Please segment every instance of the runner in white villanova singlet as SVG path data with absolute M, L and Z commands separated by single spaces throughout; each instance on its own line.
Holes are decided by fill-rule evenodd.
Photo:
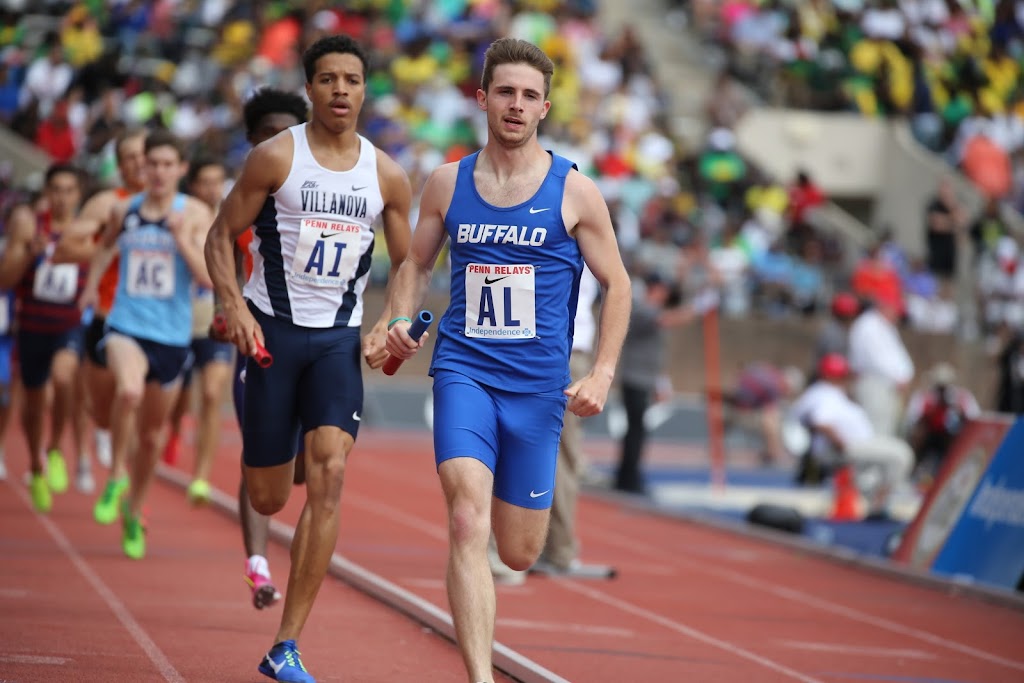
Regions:
M 384 204 L 378 182 L 376 150 L 368 140 L 359 135 L 361 148 L 358 161 L 350 171 L 338 172 L 323 168 L 313 157 L 306 136 L 307 123 L 289 129 L 295 146 L 292 167 L 285 184 L 270 196 L 255 222 L 255 236 L 252 244 L 253 272 L 242 293 L 263 313 L 306 327 L 359 327 L 362 319 L 362 295 L 369 275 L 374 238 L 373 223 L 382 210 Z
M 361 341 L 362 296 L 370 271 L 377 217 L 381 218 L 393 275 L 409 250 L 411 191 L 408 178 L 396 162 L 355 132 L 366 89 L 367 57 L 361 45 L 342 35 L 320 38 L 303 53 L 307 97 L 311 103 L 311 121 L 290 128 L 253 148 L 210 231 L 205 254 L 227 324 L 227 337 L 247 356 L 243 427 L 244 477 L 253 510 L 264 515 L 274 514 L 287 503 L 296 472 L 295 433 L 302 430 L 307 501 L 294 540 L 293 564 L 280 625 L 273 646 L 258 666 L 262 673 L 280 682 L 314 683 L 301 661 L 296 644 L 325 573 L 338 537 L 338 510 L 345 464 L 361 422 L 363 392 L 360 352 L 371 368 L 381 367 L 388 355 L 384 347 L 391 308 L 386 309 Z M 234 241 L 253 225 L 253 272 L 241 293 L 236 278 Z M 275 358 L 270 368 L 260 368 L 252 359 L 260 341 Z

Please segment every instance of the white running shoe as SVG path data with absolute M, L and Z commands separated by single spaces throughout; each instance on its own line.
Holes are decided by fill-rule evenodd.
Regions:
M 75 481 L 76 490 L 80 493 L 85 494 L 92 494 L 95 490 L 95 482 L 91 471 L 91 467 L 86 463 L 80 463 L 77 470 Z
M 110 468 L 112 464 L 112 456 L 111 435 L 109 430 L 95 429 L 95 450 L 97 462 L 106 469 Z

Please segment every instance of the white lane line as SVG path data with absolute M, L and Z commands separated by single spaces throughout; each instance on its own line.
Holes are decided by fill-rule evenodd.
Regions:
M 447 529 L 432 523 L 424 521 L 419 517 L 407 513 L 399 509 L 379 502 L 369 497 L 357 493 L 345 492 L 344 496 L 345 504 L 356 506 L 371 512 L 378 516 L 387 518 L 421 532 L 437 540 L 443 541 L 447 548 L 448 538 Z
M 713 564 L 704 565 L 674 555 L 673 560 L 698 571 L 742 585 L 762 593 L 767 592 L 785 600 L 903 635 L 1015 670 L 1024 671 L 1024 663 L 1006 658 L 935 634 L 874 615 L 782 585 L 754 578 L 746 574 Z M 628 549 L 634 554 L 639 552 L 654 558 L 661 558 L 667 553 L 662 549 L 619 534 L 604 532 L 604 540 Z
M 562 623 L 506 618 L 497 618 L 497 625 L 501 627 L 556 633 L 567 633 L 584 634 L 594 636 L 604 636 L 618 638 L 632 638 L 636 635 L 633 630 L 607 626 L 598 626 L 574 623 Z
M 5 654 L 0 654 L 0 663 L 31 665 L 62 666 L 74 661 L 71 659 L 62 657 L 42 656 L 28 655 L 7 653 Z
M 33 514 L 51 536 L 56 544 L 95 591 L 103 600 L 135 641 L 146 654 L 167 683 L 186 683 L 185 680 L 139 623 L 135 619 L 124 604 L 94 571 L 81 555 L 76 550 L 61 530 L 47 516 L 36 514 L 33 509 Z M 10 486 L 27 506 L 32 509 L 31 501 L 27 492 L 18 486 Z
M 718 564 L 703 564 L 691 561 L 673 554 L 670 560 L 716 577 L 721 577 L 760 591 L 768 591 L 777 596 L 790 601 L 907 636 L 992 663 L 1024 672 L 1024 663 L 1006 658 L 929 632 L 902 624 L 836 603 L 784 586 L 754 579 L 744 574 L 725 569 Z M 601 540 L 629 549 L 634 557 L 639 552 L 653 559 L 660 560 L 669 554 L 661 547 L 656 547 L 604 529 Z M 414 528 L 432 527 L 435 537 L 446 536 L 446 532 L 406 513 L 393 508 L 389 516 L 396 521 L 415 522 Z M 392 469 L 378 469 L 381 473 L 390 478 L 404 479 Z M 378 503 L 375 507 L 389 507 Z
M 811 642 L 801 641 L 779 640 L 778 643 L 785 647 L 806 651 L 836 653 L 836 654 L 884 658 L 903 659 L 933 660 L 937 658 L 934 654 L 920 650 L 884 647 L 856 646 L 839 643 Z
M 553 579 L 562 587 L 572 592 L 576 592 L 596 601 L 660 625 L 690 638 L 712 646 L 776 672 L 805 683 L 824 683 L 821 680 L 808 676 L 732 643 L 709 635 L 704 632 L 600 591 L 566 579 Z

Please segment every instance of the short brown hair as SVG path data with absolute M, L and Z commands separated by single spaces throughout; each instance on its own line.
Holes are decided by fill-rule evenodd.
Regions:
M 161 147 L 170 147 L 175 151 L 181 160 L 185 160 L 183 146 L 177 137 L 168 131 L 163 129 L 157 129 L 147 135 L 145 142 L 145 152 L 147 155 L 154 149 Z
M 129 128 L 118 134 L 115 140 L 115 155 L 118 162 L 121 161 L 123 152 L 122 148 L 125 142 L 132 139 L 139 138 L 145 139 L 147 132 L 144 128 Z
M 482 90 L 487 91 L 492 80 L 495 67 L 504 64 L 525 64 L 541 72 L 544 77 L 544 96 L 546 100 L 550 92 L 551 82 L 554 69 L 553 63 L 545 53 L 535 45 L 523 40 L 512 38 L 502 38 L 493 42 L 486 51 L 485 56 L 481 85 Z

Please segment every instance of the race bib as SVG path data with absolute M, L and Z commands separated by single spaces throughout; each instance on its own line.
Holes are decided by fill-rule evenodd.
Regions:
M 360 226 L 322 218 L 305 218 L 300 221 L 299 238 L 292 261 L 292 278 L 314 286 L 337 287 L 351 279 L 354 275 L 359 256 Z
M 466 301 L 466 315 L 465 336 L 477 338 L 527 339 L 536 337 L 535 292 L 535 267 L 527 264 L 510 265 L 494 264 L 468 264 L 465 277 Z
M 77 293 L 79 266 L 75 264 L 54 264 L 44 260 L 35 271 L 33 287 L 33 295 L 36 299 L 52 303 L 65 304 L 71 303 L 75 300 Z
M 161 251 L 133 250 L 128 253 L 126 291 L 130 296 L 160 299 L 168 299 L 173 297 L 175 290 L 175 278 L 174 255 L 168 252 Z
M 7 335 L 10 331 L 11 314 L 10 307 L 10 297 L 4 292 L 0 292 L 0 335 Z

